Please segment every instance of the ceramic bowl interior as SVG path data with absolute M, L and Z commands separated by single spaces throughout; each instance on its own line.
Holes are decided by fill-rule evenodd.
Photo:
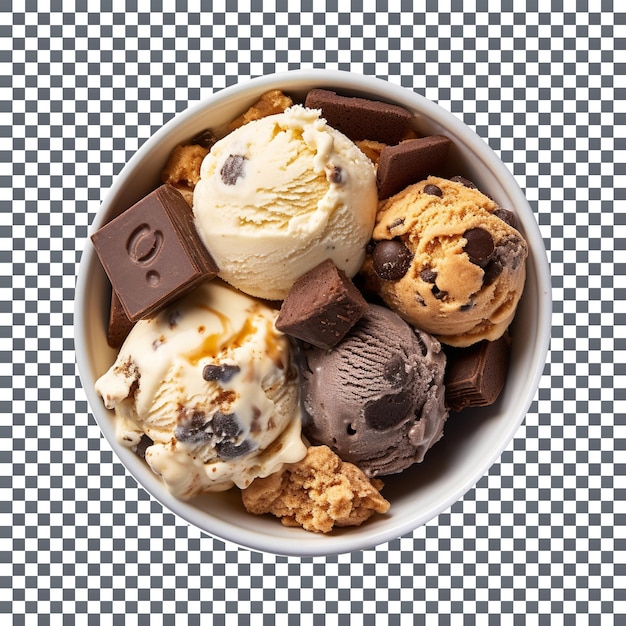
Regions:
M 544 244 L 531 208 L 509 171 L 485 142 L 453 115 L 416 93 L 375 78 L 343 72 L 320 70 L 303 70 L 261 77 L 223 90 L 175 117 L 145 142 L 116 178 L 93 223 L 91 233 L 159 185 L 159 174 L 172 148 L 208 127 L 219 128 L 244 111 L 264 92 L 277 87 L 301 102 L 309 89 L 316 87 L 330 88 L 346 95 L 362 96 L 400 104 L 415 113 L 414 125 L 419 135 L 444 134 L 452 138 L 454 146 L 445 175 L 460 174 L 472 180 L 502 206 L 515 211 L 530 248 L 525 289 L 511 330 L 514 340 L 507 384 L 495 406 L 450 415 L 442 440 L 427 454 L 425 460 L 397 476 L 387 477 L 383 493 L 392 504 L 389 514 L 375 516 L 359 527 L 340 529 L 326 536 L 283 526 L 271 516 L 252 516 L 244 510 L 238 490 L 206 495 L 184 503 L 171 496 L 148 466 L 133 452 L 116 442 L 113 412 L 107 411 L 94 391 L 94 381 L 112 364 L 115 354 L 106 341 L 110 287 L 89 240 L 86 244 L 79 268 L 75 314 L 76 349 L 79 372 L 92 412 L 109 444 L 132 476 L 163 506 L 209 534 L 247 548 L 281 555 L 322 556 L 369 548 L 411 532 L 451 506 L 486 473 L 512 439 L 530 406 L 541 376 L 548 347 L 551 314 L 550 279 Z

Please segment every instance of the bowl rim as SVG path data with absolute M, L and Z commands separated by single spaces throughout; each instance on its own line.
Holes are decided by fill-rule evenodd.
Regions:
M 213 516 L 207 526 L 207 514 L 189 503 L 173 497 L 163 485 L 163 492 L 157 493 L 129 467 L 138 458 L 135 453 L 117 443 L 97 413 L 105 410 L 93 387 L 86 345 L 81 339 L 87 336 L 86 302 L 83 297 L 89 278 L 88 270 L 96 260 L 88 235 L 80 260 L 76 285 L 74 321 L 75 353 L 79 375 L 88 400 L 89 408 L 106 440 L 131 476 L 156 500 L 167 510 L 215 538 L 229 541 L 244 548 L 276 555 L 304 557 L 326 556 L 368 549 L 403 536 L 430 521 L 464 496 L 491 468 L 514 437 L 526 415 L 539 386 L 549 346 L 552 314 L 551 277 L 543 239 L 527 199 L 508 168 L 481 137 L 452 113 L 413 90 L 374 76 L 354 73 L 343 70 L 301 69 L 279 72 L 245 80 L 216 92 L 175 115 L 144 142 L 123 167 L 106 193 L 89 230 L 89 235 L 99 228 L 116 195 L 133 173 L 134 165 L 174 128 L 209 106 L 213 107 L 242 93 L 255 89 L 284 88 L 293 90 L 316 83 L 331 88 L 355 92 L 382 92 L 389 101 L 414 109 L 446 129 L 452 135 L 461 135 L 465 145 L 485 162 L 511 195 L 516 208 L 524 206 L 523 224 L 526 237 L 534 241 L 530 251 L 535 267 L 539 297 L 536 303 L 537 339 L 534 352 L 533 371 L 528 373 L 524 397 L 519 399 L 517 412 L 499 446 L 455 489 L 415 516 L 378 527 L 374 525 L 369 533 L 357 534 L 325 535 L 316 540 L 304 541 L 301 532 L 280 539 L 280 545 L 276 545 L 276 539 L 253 530 L 233 526 Z

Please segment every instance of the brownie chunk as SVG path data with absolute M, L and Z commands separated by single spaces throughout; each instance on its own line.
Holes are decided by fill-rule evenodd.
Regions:
M 400 141 L 407 131 L 412 114 L 402 107 L 382 102 L 354 97 L 341 96 L 332 91 L 321 89 L 314 89 L 308 92 L 305 102 L 305 107 L 322 110 L 322 115 L 330 126 L 338 130 L 354 141 L 366 139 L 382 142 L 386 144 L 394 144 Z
M 95 232 L 91 237 L 94 247 L 129 320 L 134 322 L 152 314 L 193 288 L 203 280 L 214 277 L 219 270 L 195 229 L 192 210 L 183 197 L 172 185 L 164 184 Z
M 328 259 L 299 278 L 288 293 L 282 305 L 276 324 L 278 330 L 323 349 L 331 349 L 345 336 L 350 329 L 367 311 L 368 305 L 351 280 Z
M 430 175 L 443 175 L 441 170 L 445 163 L 452 142 L 448 137 L 440 135 L 419 138 L 405 141 L 395 146 L 387 146 L 381 150 L 377 173 L 377 179 L 379 198 L 384 199 L 389 198 L 411 184 L 416 183 L 426 178 Z
M 446 402 L 450 410 L 457 412 L 469 406 L 485 406 L 493 404 L 499 396 L 504 386 L 508 371 L 510 351 L 510 338 L 506 335 L 495 341 L 481 341 L 467 348 L 450 349 L 447 353 L 447 363 L 445 379 Z

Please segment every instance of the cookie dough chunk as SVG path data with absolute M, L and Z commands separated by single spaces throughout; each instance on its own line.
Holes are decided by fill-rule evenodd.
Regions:
M 283 525 L 303 528 L 311 532 L 328 533 L 335 527 L 359 526 L 375 513 L 387 513 L 391 504 L 379 494 L 383 484 L 379 479 L 368 479 L 362 471 L 352 464 L 344 462 L 326 446 L 313 446 L 308 449 L 306 457 L 301 462 L 285 465 L 282 470 L 267 477 L 257 479 L 246 489 L 242 491 L 243 504 L 249 513 L 260 514 L 271 513 L 280 518 Z
M 193 190 L 200 178 L 200 167 L 203 160 L 209 150 L 201 145 L 193 144 L 189 145 L 180 145 L 175 148 L 170 155 L 166 164 L 161 174 L 161 181 L 175 187 L 183 196 L 189 205 L 192 206 Z
M 281 113 L 293 104 L 292 99 L 279 90 L 272 90 L 262 95 L 259 100 L 244 113 L 229 124 L 229 130 L 231 131 L 242 126 L 251 121 L 256 120 L 271 115 Z

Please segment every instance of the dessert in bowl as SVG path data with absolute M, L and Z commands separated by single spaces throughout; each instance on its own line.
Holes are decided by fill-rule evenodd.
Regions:
M 325 70 L 303 70 L 261 77 L 223 90 L 173 118 L 140 148 L 119 174 L 97 214 L 80 264 L 76 301 L 76 351 L 80 375 L 94 416 L 108 442 L 130 473 L 163 506 L 209 534 L 255 550 L 287 555 L 314 556 L 366 549 L 410 532 L 451 506 L 486 473 L 512 439 L 530 406 L 544 367 L 550 328 L 550 280 L 544 245 L 531 208 L 511 174 L 485 142 L 454 116 L 416 93 L 375 78 Z M 240 319 L 230 336 L 219 338 L 220 361 L 193 360 L 202 373 L 201 385 L 220 390 L 219 409 L 206 421 L 202 411 L 183 407 L 164 371 L 147 355 L 140 378 L 132 346 L 159 346 L 159 358 L 173 344 L 168 333 L 177 325 L 182 301 L 191 328 L 207 333 L 233 309 L 254 309 L 263 340 Z M 107 241 L 130 243 L 134 256 L 149 264 L 156 238 L 144 237 L 142 210 L 186 204 L 193 208 L 194 223 L 174 224 L 192 267 L 183 285 L 167 285 L 161 299 L 143 300 L 124 267 L 114 267 L 125 248 L 106 258 Z M 327 472 L 343 473 L 337 485 L 363 484 L 348 519 L 310 533 L 298 513 L 281 515 L 283 524 L 258 504 L 285 484 L 285 469 L 294 468 L 287 498 L 294 498 L 294 484 L 306 483 L 305 455 L 313 449 Z M 350 402 L 340 402 L 343 384 L 315 383 L 310 372 L 343 367 L 327 355 L 345 354 L 343 363 L 364 362 L 360 345 L 369 345 L 369 329 L 393 314 L 399 338 L 411 325 L 404 356 L 382 357 L 391 339 L 382 334 L 375 353 L 360 370 L 383 376 L 372 388 L 363 420 L 350 419 Z M 219 139 L 200 152 L 201 170 L 193 189 L 163 187 L 163 173 L 176 149 L 209 130 Z M 496 390 L 468 388 L 468 378 L 450 379 L 455 359 L 469 350 L 476 364 L 497 357 L 482 374 L 493 379 L 494 363 L 507 363 L 506 379 Z M 357 117 L 349 107 L 364 100 L 381 104 L 383 120 L 400 109 L 406 112 L 399 137 L 383 124 L 350 125 Z M 109 327 L 112 280 L 132 329 L 121 347 L 112 348 Z M 240 119 L 266 94 L 277 90 L 292 102 L 285 112 L 250 121 Z M 151 378 L 163 405 L 141 417 L 137 387 Z M 446 317 L 445 303 L 470 321 L 420 328 L 423 319 Z M 211 318 L 197 324 L 198 293 L 209 289 Z M 274 367 L 247 365 L 260 344 L 265 355 L 272 345 Z M 287 136 L 267 157 L 252 158 L 246 151 L 255 143 L 260 149 Z M 293 169 L 284 182 L 272 173 L 282 153 Z M 428 262 L 422 245 L 427 224 L 437 226 Z M 333 286 L 329 303 L 309 294 L 320 283 Z M 283 232 L 291 229 L 300 243 L 294 251 L 285 245 Z M 278 211 L 273 200 L 283 188 L 294 192 Z M 297 164 L 306 150 L 312 151 L 313 173 Z M 322 317 L 300 311 L 308 295 Z M 246 236 L 268 222 L 272 237 Z M 318 190 L 313 213 L 306 205 L 309 186 Z M 419 217 L 402 207 L 419 196 Z M 235 397 L 230 386 L 245 377 L 247 387 Z M 154 287 L 160 278 L 145 270 L 141 279 Z M 264 194 L 251 202 L 247 183 Z M 403 165 L 415 161 L 422 152 L 422 170 Z M 426 211 L 438 212 L 452 217 L 425 219 Z M 414 299 L 404 283 L 414 275 Z M 174 464 L 189 452 L 194 464 Z M 279 420 L 272 413 L 272 403 L 281 406 Z M 134 227 L 121 222 L 133 213 Z M 422 307 L 431 307 L 433 316 L 424 316 Z M 488 312 L 484 300 L 496 303 Z M 267 439 L 270 424 L 276 433 Z

